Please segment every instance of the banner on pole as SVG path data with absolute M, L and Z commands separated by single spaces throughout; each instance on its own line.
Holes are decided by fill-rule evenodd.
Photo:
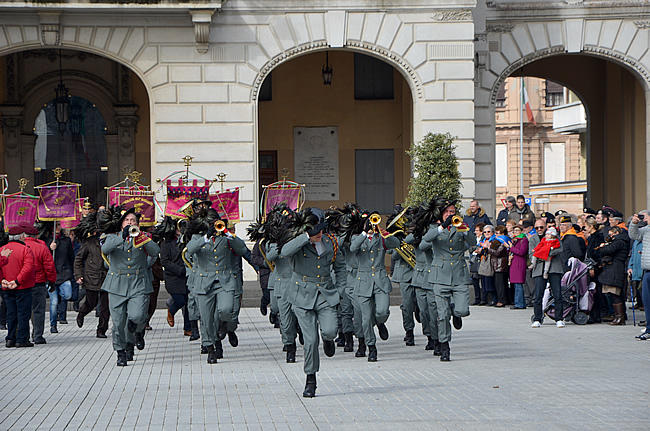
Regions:
M 85 199 L 81 198 L 77 200 L 77 204 L 75 208 L 75 220 L 65 220 L 61 221 L 61 228 L 66 229 L 72 229 L 78 226 L 81 220 L 82 216 L 82 210 Z
M 285 186 L 275 187 L 269 186 L 266 190 L 264 206 L 264 216 L 269 213 L 272 207 L 277 204 L 284 203 L 293 210 L 297 210 L 299 207 L 299 201 L 301 190 L 301 186 Z
M 143 186 L 133 186 L 131 187 L 114 187 L 109 190 L 109 205 L 121 205 L 126 209 L 135 208 L 135 212 L 140 214 L 140 219 L 139 224 L 142 226 L 152 226 L 156 224 L 155 213 L 154 192 Z
M 3 214 L 4 218 L 4 228 L 6 232 L 12 227 L 18 226 L 21 223 L 27 223 L 33 226 L 37 215 L 37 209 L 39 198 L 35 197 L 20 195 L 10 196 L 12 195 L 4 197 L 4 210 Z
M 167 200 L 164 215 L 173 217 L 186 219 L 187 218 L 184 214 L 179 212 L 181 207 L 191 200 L 196 198 L 204 200 L 209 200 L 209 191 L 211 183 L 209 180 L 205 180 L 205 185 L 198 185 L 198 180 L 194 179 L 191 185 L 183 185 L 183 179 L 180 179 L 178 185 L 173 185 L 171 180 L 167 180 Z
M 44 221 L 75 220 L 75 206 L 78 193 L 78 184 L 69 184 L 67 185 L 37 187 L 40 197 L 38 203 L 38 216 L 39 220 Z
M 226 218 L 230 223 L 239 223 L 240 219 L 239 204 L 239 188 L 232 190 L 227 190 L 210 196 L 210 200 L 212 203 L 212 208 L 216 210 L 222 218 Z

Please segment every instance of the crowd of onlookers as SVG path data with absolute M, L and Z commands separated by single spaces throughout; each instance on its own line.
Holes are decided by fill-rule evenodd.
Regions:
M 516 197 L 509 196 L 505 201 L 505 208 L 498 214 L 495 226 L 476 201 L 472 202 L 463 220 L 476 234 L 477 244 L 471 251 L 469 262 L 474 291 L 474 305 L 516 309 L 534 308 L 533 327 L 540 327 L 544 318 L 542 304 L 545 288 L 550 287 L 555 308 L 556 326 L 564 327 L 563 308 L 572 305 L 563 303 L 561 285 L 562 276 L 569 270 L 570 259 L 574 258 L 589 264 L 588 279 L 594 283 L 593 302 L 587 323 L 607 322 L 611 325 L 625 325 L 628 316 L 625 307 L 626 300 L 633 297 L 635 309 L 645 310 L 643 305 L 650 287 L 650 280 L 643 281 L 646 270 L 650 275 L 650 249 L 647 257 L 643 253 L 643 237 L 647 234 L 646 242 L 650 241 L 650 228 L 646 228 L 650 213 L 644 210 L 625 221 L 623 214 L 614 208 L 605 206 L 598 210 L 585 207 L 582 214 L 573 214 L 560 210 L 554 213 L 544 212 L 537 218 L 521 195 Z M 650 339 L 649 331 L 636 337 L 643 340 Z

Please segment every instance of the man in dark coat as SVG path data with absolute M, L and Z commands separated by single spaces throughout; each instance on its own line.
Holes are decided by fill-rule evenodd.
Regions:
M 463 222 L 467 225 L 471 232 L 474 232 L 474 228 L 476 224 L 480 223 L 484 223 L 486 225 L 490 225 L 492 224 L 484 209 L 480 207 L 478 201 L 472 200 L 469 208 L 466 212 L 466 214 L 463 219 Z
M 516 199 L 512 196 L 508 196 L 505 200 L 504 204 L 507 207 L 500 211 L 497 217 L 497 225 L 505 226 L 507 221 L 509 218 L 511 213 L 515 213 Z
M 568 261 L 570 257 L 575 257 L 576 259 L 583 260 L 586 252 L 586 244 L 583 238 L 578 235 L 572 223 L 572 218 L 568 215 L 560 217 L 560 224 L 561 240 L 563 251 L 560 257 L 561 261 L 564 266 L 565 271 L 568 270 Z
M 516 199 L 516 206 L 513 212 L 509 213 L 508 220 L 513 220 L 519 224 L 526 220 L 530 220 L 534 222 L 536 218 L 529 205 L 525 203 L 525 197 L 522 195 L 518 195 Z
M 75 234 L 82 242 L 74 261 L 74 278 L 86 291 L 86 296 L 80 306 L 76 321 L 79 328 L 83 326 L 85 317 L 100 304 L 99 319 L 96 335 L 97 338 L 107 338 L 106 333 L 108 326 L 110 314 L 109 312 L 108 293 L 100 290 L 106 276 L 107 271 L 101 253 L 101 248 L 96 230 L 96 216 L 93 212 L 83 219 L 75 230 Z
M 53 290 L 50 286 L 50 317 L 51 333 L 58 333 L 57 321 L 63 324 L 67 324 L 66 315 L 66 309 L 67 301 L 72 298 L 72 285 L 74 254 L 72 242 L 61 227 L 59 222 L 56 226 L 56 239 L 49 237 L 45 241 L 52 251 L 54 255 L 54 260 L 57 273 L 57 279 Z

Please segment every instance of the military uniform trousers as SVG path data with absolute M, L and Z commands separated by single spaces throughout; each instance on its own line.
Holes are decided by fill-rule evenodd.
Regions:
M 347 285 L 346 289 L 346 293 L 350 301 L 351 307 L 352 305 L 353 317 L 352 322 L 354 333 L 357 338 L 364 338 L 363 328 L 362 324 L 361 305 L 359 301 L 357 296 L 353 292 L 354 281 L 356 277 L 356 268 L 353 275 L 348 271 Z
M 338 312 L 340 323 L 340 327 L 341 331 L 345 333 L 350 332 L 354 332 L 353 320 L 354 316 L 354 310 L 351 298 L 350 297 L 346 288 L 339 289 L 339 294 L 340 300 L 338 308 Z
M 189 316 L 189 320 L 196 321 L 200 319 L 200 313 L 196 297 L 197 295 L 190 289 L 189 289 L 187 305 Z
M 453 313 L 455 316 L 464 317 L 469 315 L 469 289 L 470 285 L 451 285 L 433 284 L 433 291 L 435 295 L 435 299 L 438 315 L 437 319 L 438 327 L 438 340 L 442 343 L 451 341 L 451 325 L 450 321 L 452 314 L 451 304 L 454 304 Z
M 416 300 L 415 289 L 409 282 L 401 282 L 399 283 L 402 300 L 400 307 L 402 314 L 403 327 L 406 332 L 414 329 L 415 325 L 414 317 Z
M 320 323 L 321 336 L 324 340 L 331 341 L 337 336 L 337 314 L 336 307 L 329 304 L 319 291 L 313 309 L 306 309 L 298 307 L 294 305 L 292 307 L 302 331 L 304 339 L 304 370 L 305 374 L 313 374 L 319 371 L 320 358 L 319 357 L 319 336 L 318 331 Z
M 230 320 L 228 320 L 227 327 L 227 332 L 235 332 L 238 327 L 239 323 L 239 319 L 238 318 L 240 313 L 242 300 L 243 289 L 243 285 L 238 281 L 238 288 L 235 292 L 233 298 L 233 304 L 232 315 Z
M 372 295 L 368 297 L 356 295 L 360 304 L 361 316 L 361 321 L 366 345 L 370 346 L 374 346 L 376 342 L 376 338 L 374 330 L 375 325 L 385 323 L 388 319 L 390 311 L 389 310 L 390 301 L 389 294 L 381 290 L 378 285 L 373 283 L 373 288 Z
M 149 292 L 139 292 L 129 296 L 122 296 L 108 292 L 108 298 L 110 315 L 113 322 L 112 334 L 113 346 L 115 351 L 125 350 L 128 343 L 134 343 L 134 334 L 127 330 L 127 324 L 129 320 L 136 324 L 136 332 L 143 332 L 148 317 L 149 297 Z
M 428 290 L 418 287 L 413 286 L 416 299 L 420 312 L 420 317 L 423 335 L 436 339 L 437 335 L 437 312 L 435 300 L 435 296 L 433 293 L 432 289 Z M 431 299 L 433 304 L 429 303 L 427 292 L 431 291 Z M 433 309 L 433 318 L 431 309 Z
M 280 328 L 283 345 L 289 345 L 294 344 L 297 336 L 297 328 L 298 322 L 292 304 L 282 297 L 291 279 L 290 275 L 289 278 L 285 278 L 281 280 L 275 280 L 274 290 L 270 293 L 275 297 L 278 307 L 280 322 Z
M 215 281 L 212 286 L 205 294 L 201 293 L 196 293 L 196 299 L 201 317 L 200 322 L 202 337 L 202 345 L 207 346 L 215 344 L 218 341 L 217 334 L 220 322 L 230 320 L 232 316 L 233 304 L 234 297 L 233 292 L 229 292 L 224 289 L 218 281 Z

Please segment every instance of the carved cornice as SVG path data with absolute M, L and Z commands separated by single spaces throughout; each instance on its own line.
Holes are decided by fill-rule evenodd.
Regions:
M 508 23 L 503 23 L 487 24 L 486 27 L 486 32 L 489 33 L 507 33 L 511 32 L 514 28 L 515 26 L 516 25 L 510 22 L 506 22 Z
M 642 29 L 646 29 L 650 28 L 650 21 L 644 21 L 638 20 L 640 21 L 634 21 L 634 25 L 635 24 L 637 28 Z
M 217 9 L 194 9 L 190 11 L 195 30 L 195 38 L 197 51 L 201 54 L 207 54 L 209 47 L 209 41 L 210 27 L 212 20 L 212 16 Z
M 55 46 L 60 45 L 60 12 L 39 12 L 40 22 L 40 34 L 41 44 L 45 46 Z
M 436 13 L 431 17 L 433 20 L 440 21 L 472 21 L 473 18 L 471 10 L 461 10 L 459 11 L 444 11 Z

